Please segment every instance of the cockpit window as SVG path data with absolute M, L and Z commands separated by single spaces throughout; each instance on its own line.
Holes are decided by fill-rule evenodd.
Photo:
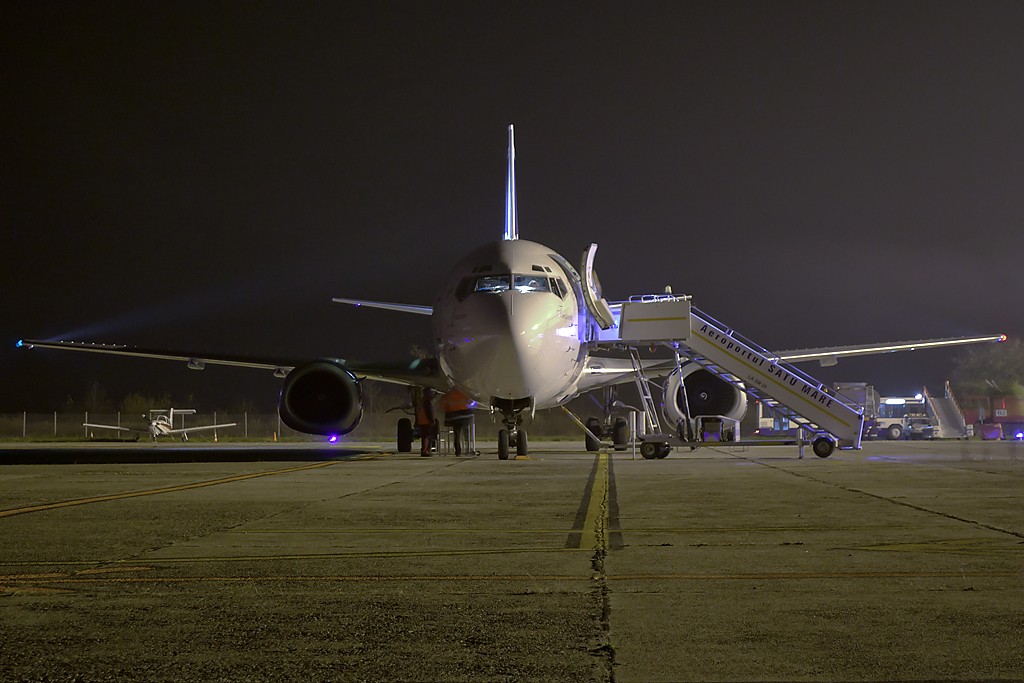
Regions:
M 547 278 L 540 275 L 534 275 L 514 275 L 514 287 L 519 293 L 542 292 L 550 292 L 550 286 Z
M 513 288 L 520 293 L 553 292 L 560 297 L 564 297 L 564 284 L 553 278 L 538 274 L 521 275 L 499 274 L 490 274 L 486 275 L 471 276 L 461 281 L 456 289 L 456 296 L 460 302 L 473 293 L 479 292 L 484 293 L 499 294 Z
M 501 275 L 487 275 L 477 278 L 473 291 L 477 292 L 498 293 L 509 290 L 510 276 L 506 274 Z

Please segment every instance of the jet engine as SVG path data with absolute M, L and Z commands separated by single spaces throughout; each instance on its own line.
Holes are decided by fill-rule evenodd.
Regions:
M 327 436 L 342 435 L 352 431 L 358 424 L 362 416 L 361 391 L 358 379 L 345 366 L 326 360 L 312 362 L 293 369 L 286 377 L 282 387 L 279 404 L 279 415 L 286 425 L 300 432 Z
M 668 378 L 665 385 L 663 414 L 672 428 L 677 427 L 683 419 L 708 415 L 714 416 L 719 415 L 738 420 L 742 419 L 746 411 L 746 396 L 744 392 L 716 376 L 696 363 L 688 363 L 682 366 L 681 371 L 674 371 Z M 683 387 L 685 387 L 685 401 L 684 398 Z

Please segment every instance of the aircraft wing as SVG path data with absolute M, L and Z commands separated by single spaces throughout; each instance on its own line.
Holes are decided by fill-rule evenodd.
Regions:
M 223 354 L 197 354 L 181 351 L 129 346 L 128 345 L 70 341 L 28 340 L 20 340 L 16 346 L 28 348 L 41 348 L 78 351 L 85 352 L 186 362 L 193 369 L 202 369 L 207 364 L 223 365 L 280 371 L 284 374 L 303 362 L 295 359 L 274 358 Z
M 835 365 L 841 358 L 857 356 L 917 350 L 989 342 L 1001 342 L 1006 340 L 1006 334 L 968 337 L 956 337 L 885 343 L 843 346 L 781 351 L 775 353 L 779 358 L 790 363 L 817 361 L 823 366 Z
M 88 427 L 113 430 L 118 431 L 122 431 L 144 433 L 149 433 L 149 429 L 142 429 L 119 426 L 90 423 L 83 423 L 83 426 Z
M 794 363 L 817 361 L 823 366 L 835 365 L 839 359 L 856 356 L 899 352 L 989 342 L 1001 342 L 1006 340 L 1006 334 L 969 337 L 961 337 L 829 347 L 775 352 L 775 356 L 784 361 Z M 591 356 L 578 384 L 579 391 L 584 392 L 607 386 L 635 381 L 631 359 L 625 358 Z M 649 377 L 660 377 L 670 374 L 676 367 L 674 359 L 653 359 L 643 361 L 645 373 Z
M 166 434 L 186 434 L 192 432 L 231 427 L 236 426 L 236 423 L 226 423 L 222 424 L 217 424 L 213 425 L 199 426 L 177 429 L 168 430 Z
M 427 386 L 440 390 L 447 390 L 447 383 L 440 371 L 436 359 L 431 358 L 387 363 L 355 361 L 338 358 L 290 358 L 211 353 L 197 353 L 185 351 L 127 346 L 129 345 L 70 341 L 22 340 L 17 343 L 17 347 L 55 349 L 184 362 L 190 369 L 201 370 L 208 364 L 269 370 L 279 377 L 283 377 L 295 367 L 317 360 L 327 360 L 341 364 L 361 378 L 410 385 Z
M 582 393 L 603 387 L 636 381 L 632 361 L 628 358 L 621 358 L 597 356 L 590 356 L 576 388 Z M 671 373 L 677 366 L 673 357 L 668 359 L 655 359 L 642 361 L 645 373 L 649 377 L 662 377 Z

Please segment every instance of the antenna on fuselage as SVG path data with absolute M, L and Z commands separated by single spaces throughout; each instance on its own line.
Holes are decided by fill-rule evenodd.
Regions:
M 518 240 L 517 205 L 515 183 L 515 161 L 514 138 L 514 127 L 511 123 L 508 127 L 509 142 L 508 147 L 508 161 L 506 191 L 506 208 L 504 240 Z

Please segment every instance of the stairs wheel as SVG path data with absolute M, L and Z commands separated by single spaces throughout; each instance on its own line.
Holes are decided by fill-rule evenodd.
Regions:
M 640 453 L 644 459 L 654 459 L 658 457 L 661 449 L 659 443 L 651 441 L 645 441 L 640 444 Z
M 827 458 L 832 454 L 835 448 L 835 443 L 829 437 L 820 436 L 813 441 L 812 448 L 815 455 L 820 458 Z

